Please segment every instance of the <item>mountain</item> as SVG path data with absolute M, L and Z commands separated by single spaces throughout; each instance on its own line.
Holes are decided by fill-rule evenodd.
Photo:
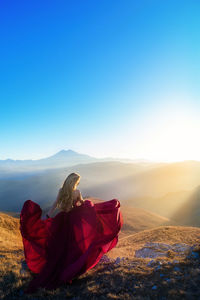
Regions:
M 55 167 L 59 167 L 65 165 L 70 166 L 75 164 L 84 163 L 94 162 L 98 160 L 98 159 L 95 158 L 85 154 L 81 154 L 72 150 L 68 149 L 70 150 L 62 150 L 55 154 L 49 157 L 42 159 L 37 160 L 37 163 L 43 165 L 47 164 L 48 165 L 55 165 Z
M 67 167 L 74 165 L 81 164 L 86 164 L 96 162 L 108 162 L 108 161 L 112 162 L 114 161 L 126 163 L 140 164 L 146 166 L 150 166 L 155 164 L 151 162 L 146 160 L 138 160 L 122 158 L 115 158 L 109 157 L 101 158 L 97 158 L 84 154 L 79 153 L 70 149 L 68 150 L 62 150 L 53 155 L 49 157 L 36 160 L 11 160 L 13 159 L 0 160 L 0 178 L 18 173 L 31 172 L 43 170 L 47 169 Z
M 10 159 L 4 160 L 0 160 L 0 172 L 8 173 L 15 172 L 22 172 L 34 170 L 40 170 L 52 168 L 57 168 L 62 167 L 69 166 L 81 163 L 88 163 L 98 161 L 98 159 L 90 156 L 89 155 L 81 154 L 72 150 L 68 149 L 70 150 L 62 150 L 55 154 L 49 157 L 41 159 L 35 160 L 14 160 Z

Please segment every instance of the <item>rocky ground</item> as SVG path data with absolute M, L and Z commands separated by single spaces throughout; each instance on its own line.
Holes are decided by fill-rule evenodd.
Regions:
M 1 280 L 0 292 L 2 290 L 1 299 L 71 299 L 75 300 L 88 299 L 158 299 L 162 300 L 169 299 L 200 299 L 200 267 L 199 244 L 193 246 L 182 243 L 171 244 L 163 243 L 147 243 L 136 251 L 132 259 L 125 257 L 117 257 L 114 259 L 104 255 L 98 264 L 91 270 L 73 281 L 71 285 L 65 285 L 53 291 L 47 291 L 41 288 L 36 294 L 28 295 L 24 294 L 24 290 L 32 276 L 28 270 L 24 259 L 22 249 L 15 254 L 18 258 L 13 269 L 11 269 Z M 12 267 L 12 261 L 8 262 Z

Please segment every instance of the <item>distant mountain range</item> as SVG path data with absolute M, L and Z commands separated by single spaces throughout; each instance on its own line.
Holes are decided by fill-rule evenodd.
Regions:
M 22 170 L 27 169 L 42 169 L 69 166 L 76 164 L 94 162 L 99 160 L 95 158 L 88 155 L 78 153 L 74 151 L 69 149 L 70 150 L 62 150 L 55 154 L 49 157 L 41 159 L 35 160 L 11 160 L 13 159 L 0 160 L 0 169 L 10 169 L 12 170 L 20 167 Z
M 67 176 L 72 172 L 76 172 L 81 175 L 81 179 L 79 187 L 84 198 L 91 197 L 95 197 L 104 200 L 116 198 L 126 205 L 141 208 L 171 219 L 175 221 L 179 224 L 190 224 L 200 226 L 199 220 L 200 204 L 200 194 L 198 189 L 200 182 L 200 161 L 187 161 L 172 163 L 154 163 L 146 161 L 136 160 L 129 161 L 122 159 L 108 158 L 100 159 L 83 154 L 70 150 L 62 150 L 52 156 L 37 160 L 0 160 L 0 211 L 8 211 L 19 212 L 25 200 L 30 199 L 36 202 L 44 208 L 50 206 L 56 197 L 58 190 Z
M 31 199 L 43 205 L 49 205 L 56 197 L 58 190 L 65 179 L 70 173 L 75 172 L 79 173 L 81 175 L 81 179 L 79 187 L 84 197 L 90 196 L 94 196 L 99 189 L 94 193 L 92 188 L 102 184 L 102 187 L 112 180 L 117 180 L 137 173 L 147 169 L 149 167 L 138 164 L 130 163 L 125 163 L 113 161 L 114 162 L 109 161 L 107 162 L 96 162 L 85 164 L 82 163 L 70 166 L 61 167 L 22 172 L 14 172 L 4 175 L 1 172 L 0 185 L 0 210 L 18 211 L 21 209 L 23 202 L 27 199 Z M 101 199 L 105 199 L 104 187 L 101 190 Z M 115 190 L 110 190 L 109 197 L 113 197 Z
M 97 158 L 84 154 L 79 153 L 70 149 L 68 150 L 62 150 L 55 154 L 49 157 L 41 159 L 35 160 L 14 160 L 12 159 L 0 160 L 0 173 L 6 174 L 12 172 L 22 172 L 38 170 L 51 169 L 56 168 L 67 167 L 79 164 L 86 164 L 96 162 L 112 161 L 127 162 L 138 162 L 146 164 L 151 162 L 144 160 L 136 160 L 107 157 L 108 158 Z

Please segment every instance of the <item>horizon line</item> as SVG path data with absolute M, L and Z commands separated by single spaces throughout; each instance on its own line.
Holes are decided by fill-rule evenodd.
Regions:
M 171 163 L 182 162 L 191 161 L 200 162 L 200 160 L 196 159 L 192 159 L 176 160 L 155 160 L 147 158 L 131 158 L 126 156 L 126 157 L 105 156 L 104 157 L 100 156 L 101 157 L 91 155 L 89 154 L 76 151 L 69 148 L 70 149 L 62 149 L 48 156 L 38 158 L 32 159 L 34 158 L 17 159 L 11 158 L 0 159 L 0 161 L 12 160 L 13 161 L 35 161 L 43 159 L 49 158 L 63 151 L 67 152 L 70 151 L 78 154 L 85 155 L 89 156 L 96 159 L 107 159 L 126 160 L 130 160 L 130 164 L 131 162 L 132 161 L 146 161 L 152 163 L 166 163 L 170 164 Z

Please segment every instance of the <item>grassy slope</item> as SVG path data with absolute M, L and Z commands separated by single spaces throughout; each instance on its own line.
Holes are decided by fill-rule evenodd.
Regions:
M 71 286 L 64 285 L 55 291 L 47 291 L 40 289 L 36 294 L 28 296 L 23 294 L 23 290 L 27 285 L 31 277 L 30 273 L 20 274 L 21 264 L 21 260 L 24 260 L 23 248 L 19 231 L 19 220 L 0 212 L 0 257 L 1 261 L 0 276 L 0 298 L 5 299 L 88 299 L 157 299 L 163 294 L 164 299 L 191 299 L 195 298 L 198 293 L 199 282 L 197 282 L 200 274 L 199 265 L 195 265 L 194 261 L 180 260 L 179 266 L 183 272 L 178 276 L 183 278 L 177 282 L 177 274 L 174 273 L 173 267 L 166 264 L 162 266 L 162 273 L 173 279 L 171 283 L 167 283 L 161 280 L 158 273 L 148 267 L 145 259 L 134 258 L 134 251 L 143 245 L 147 242 L 156 242 L 175 243 L 180 242 L 190 244 L 194 244 L 198 242 L 200 237 L 200 229 L 195 227 L 165 226 L 151 228 L 155 221 L 155 226 L 163 219 L 158 216 L 153 220 L 146 211 L 138 210 L 134 210 L 131 212 L 129 208 L 123 207 L 123 213 L 125 226 L 119 237 L 118 245 L 107 255 L 112 259 L 119 257 L 126 257 L 125 261 L 116 265 L 105 265 L 99 264 L 94 268 L 73 281 Z M 149 224 L 151 229 L 144 229 L 145 220 Z M 140 232 L 130 234 L 130 227 L 135 228 L 135 232 L 141 230 Z M 157 287 L 157 291 L 151 290 L 155 283 Z M 144 222 L 137 223 L 142 217 Z M 133 213 L 133 219 L 130 218 Z
M 173 226 L 163 226 L 150 229 L 146 230 L 136 233 L 137 234 L 126 235 L 120 239 L 116 248 L 112 250 L 112 252 L 108 255 L 112 255 L 112 257 L 123 256 L 130 258 L 133 257 L 134 251 L 142 247 L 146 243 L 150 242 L 154 242 L 170 244 L 181 243 L 185 243 L 189 245 L 198 244 L 200 241 L 200 228 L 193 227 Z

